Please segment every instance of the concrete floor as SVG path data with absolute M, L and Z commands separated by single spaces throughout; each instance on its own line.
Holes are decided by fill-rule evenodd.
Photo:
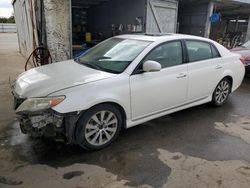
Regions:
M 124 131 L 115 143 L 103 150 L 94 152 L 87 152 L 78 147 L 47 141 L 33 140 L 24 135 L 20 131 L 11 107 L 11 96 L 8 85 L 9 75 L 13 80 L 17 74 L 22 72 L 25 61 L 22 56 L 18 54 L 17 41 L 16 36 L 12 34 L 0 34 L 0 62 L 1 66 L 0 73 L 0 188 L 14 187 L 19 188 L 69 187 L 73 188 L 98 187 L 193 187 L 201 187 L 250 188 L 250 79 L 245 79 L 241 87 L 231 95 L 229 100 L 222 108 L 214 108 L 208 105 L 204 105 L 189 109 L 160 118 Z

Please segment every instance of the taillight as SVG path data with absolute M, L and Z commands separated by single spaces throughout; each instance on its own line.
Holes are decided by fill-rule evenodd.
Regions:
M 244 57 L 242 56 L 241 55 L 240 60 L 245 66 L 246 62 L 246 61 Z

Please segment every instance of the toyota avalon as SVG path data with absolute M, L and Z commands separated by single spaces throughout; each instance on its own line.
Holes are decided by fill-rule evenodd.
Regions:
M 88 150 L 94 150 L 106 147 L 117 138 L 122 128 L 128 128 L 165 115 L 191 107 L 207 103 L 211 103 L 216 106 L 222 106 L 227 100 L 230 94 L 241 85 L 245 73 L 245 69 L 240 55 L 234 54 L 219 44 L 211 40 L 194 36 L 175 34 L 158 35 L 142 34 L 140 35 L 122 35 L 108 39 L 89 50 L 79 58 L 31 69 L 21 74 L 11 86 L 15 101 L 15 110 L 23 133 L 35 136 L 47 136 L 55 138 L 63 138 L 72 144 L 77 144 Z

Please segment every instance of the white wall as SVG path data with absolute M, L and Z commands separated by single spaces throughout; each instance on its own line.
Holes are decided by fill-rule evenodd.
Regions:
M 35 20 L 34 10 L 34 6 L 32 6 L 36 0 L 19 0 L 14 2 L 14 11 L 16 24 L 18 36 L 20 53 L 26 57 L 27 58 L 37 45 L 38 41 L 37 40 L 37 34 L 35 29 L 36 27 L 36 23 L 32 20 Z

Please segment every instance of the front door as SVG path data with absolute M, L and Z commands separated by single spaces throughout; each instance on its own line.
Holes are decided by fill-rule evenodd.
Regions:
M 142 63 L 148 60 L 153 60 L 159 62 L 162 66 L 162 70 L 157 72 L 147 72 L 131 75 L 130 79 L 131 97 L 132 120 L 136 120 L 152 115 L 156 114 L 181 105 L 186 102 L 187 92 L 188 73 L 187 72 L 187 64 L 183 64 L 182 49 L 182 45 L 180 41 L 171 42 L 165 43 L 157 47 L 150 52 L 143 61 Z

